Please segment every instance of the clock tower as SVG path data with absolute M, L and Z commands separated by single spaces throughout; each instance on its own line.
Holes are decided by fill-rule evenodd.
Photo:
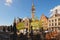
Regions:
M 35 11 L 35 7 L 33 1 L 32 4 L 32 14 L 31 15 L 33 20 L 34 18 L 35 14 L 34 16 Z

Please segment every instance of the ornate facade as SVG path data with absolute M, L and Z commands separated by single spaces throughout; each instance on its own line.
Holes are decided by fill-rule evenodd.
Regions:
M 49 28 L 48 27 L 48 17 L 46 17 L 43 13 L 40 19 L 40 20 L 42 23 L 42 27 L 45 29 Z

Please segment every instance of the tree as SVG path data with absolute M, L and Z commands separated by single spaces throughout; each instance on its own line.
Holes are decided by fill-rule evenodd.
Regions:
M 25 27 L 24 26 L 24 22 L 19 22 L 16 26 L 18 30 L 24 29 Z
M 39 22 L 39 30 L 42 31 L 43 31 L 43 27 L 42 23 L 43 23 L 41 19 Z
M 39 21 L 39 26 L 42 27 L 43 25 L 42 24 L 42 20 Z
M 31 22 L 31 27 L 32 25 L 33 29 L 38 29 L 40 25 L 39 24 L 39 20 L 36 20 Z

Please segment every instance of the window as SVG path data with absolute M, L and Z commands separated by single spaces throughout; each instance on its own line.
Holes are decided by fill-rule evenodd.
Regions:
M 52 25 L 53 27 L 53 22 Z
M 57 20 L 58 19 L 55 19 L 55 23 Z
M 49 22 L 51 22 L 50 19 Z
M 60 22 L 57 24 L 60 25 Z
M 28 26 L 28 23 L 26 23 L 26 26 Z
M 55 26 L 57 26 L 57 23 L 55 23 Z
M 60 21 L 60 17 L 58 20 Z
M 51 26 L 51 24 L 48 25 Z
M 57 15 L 54 16 L 57 17 Z
M 53 20 L 52 21 L 53 23 Z

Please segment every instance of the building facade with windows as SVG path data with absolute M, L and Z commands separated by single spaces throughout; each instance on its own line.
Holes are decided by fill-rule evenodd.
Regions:
M 59 15 L 57 10 L 58 9 L 56 9 L 54 14 L 48 19 L 48 27 L 50 27 L 55 28 L 53 27 L 58 28 L 60 27 L 60 13 Z
M 57 27 L 58 26 L 59 28 L 60 24 L 60 14 L 54 14 L 53 16 L 48 19 L 48 23 L 49 23 L 48 27 Z

